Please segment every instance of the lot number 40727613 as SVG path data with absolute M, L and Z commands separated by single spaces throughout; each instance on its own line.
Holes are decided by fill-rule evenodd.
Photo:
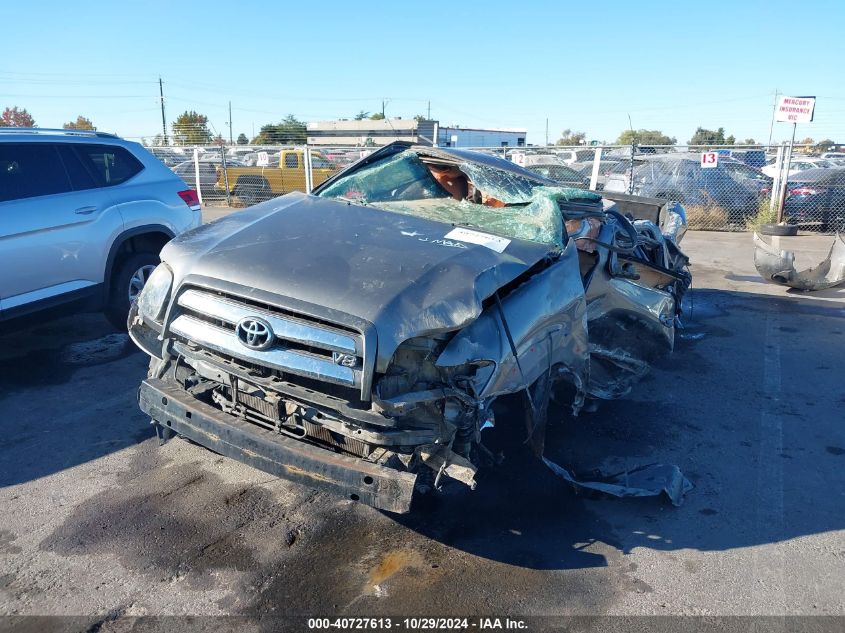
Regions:
M 719 156 L 717 152 L 701 152 L 701 168 L 714 168 L 718 166 L 718 156 Z

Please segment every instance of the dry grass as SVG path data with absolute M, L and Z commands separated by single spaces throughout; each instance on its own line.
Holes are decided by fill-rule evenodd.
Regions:
M 704 230 L 724 230 L 728 225 L 728 213 L 720 207 L 714 205 L 710 206 L 695 205 L 685 206 L 688 225 L 689 229 Z

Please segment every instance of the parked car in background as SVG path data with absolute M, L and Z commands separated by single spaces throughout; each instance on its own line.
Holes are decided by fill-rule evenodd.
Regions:
M 199 161 L 198 165 L 200 190 L 203 196 L 212 196 L 216 193 L 214 188 L 217 178 L 217 166 L 214 162 L 208 161 Z M 193 160 L 189 160 L 178 164 L 173 168 L 173 172 L 188 186 L 196 189 L 196 176 L 197 168 Z
M 717 152 L 724 157 L 728 157 L 752 167 L 761 168 L 766 165 L 766 152 L 762 149 L 718 149 Z
M 622 162 L 625 166 L 630 164 L 616 159 L 607 159 L 601 158 L 600 163 L 596 186 L 596 190 L 600 191 L 604 189 L 604 185 L 609 174 Z M 583 162 L 577 162 L 569 164 L 570 167 L 587 177 L 588 181 L 591 180 L 594 160 Z
M 821 154 L 821 159 L 845 159 L 845 152 L 828 152 Z
M 595 156 L 595 148 L 587 148 L 585 149 L 556 149 L 550 150 L 566 164 L 590 160 Z
M 736 180 L 742 182 L 755 189 L 761 194 L 770 194 L 772 189 L 773 179 L 758 169 L 733 159 L 720 159 L 719 164 L 726 171 Z
M 724 166 L 727 161 L 721 161 L 717 168 L 701 168 L 699 153 L 675 153 L 642 157 L 633 172 L 633 186 L 631 182 L 629 168 L 609 175 L 605 184 L 605 191 L 613 191 L 676 201 L 686 206 L 717 207 L 726 211 L 728 221 L 734 223 L 741 222 L 757 213 L 763 189 L 757 181 L 752 181 L 745 177 L 735 177 L 734 172 L 739 164 L 735 162 L 729 169 Z
M 837 168 L 837 164 L 826 159 L 813 157 L 798 157 L 794 155 L 793 156 L 789 166 L 789 176 L 791 176 L 805 170 L 816 169 Z M 764 166 L 761 171 L 768 176 L 774 178 L 777 172 L 777 162 Z
M 174 167 L 180 163 L 192 158 L 192 150 L 180 148 L 162 147 L 150 147 L 148 149 L 151 153 L 168 167 Z
M 569 166 L 559 157 L 553 154 L 528 154 L 524 152 L 514 152 L 511 156 L 512 161 L 529 170 L 562 185 L 586 189 L 589 188 L 590 179 Z
M 286 149 L 279 152 L 279 161 L 274 165 L 249 167 L 239 166 L 228 170 L 228 182 L 224 177 L 223 170 L 219 170 L 215 187 L 218 192 L 225 192 L 227 185 L 231 194 L 236 196 L 247 206 L 293 191 L 305 191 L 306 185 L 305 155 L 302 149 Z M 310 151 L 312 185 L 316 186 L 339 170 L 334 164 L 326 160 L 319 151 Z
M 139 144 L 106 133 L 25 128 L 0 128 L 0 320 L 6 320 L 74 302 L 81 308 L 102 308 L 114 326 L 125 328 L 130 303 L 137 297 L 158 262 L 160 249 L 173 237 L 201 224 L 201 211 L 196 192 L 188 187 L 158 159 Z
M 200 190 L 204 198 L 220 197 L 220 192 L 215 187 L 222 164 L 222 159 L 219 155 L 215 156 L 207 153 L 197 160 L 199 175 Z M 187 160 L 175 166 L 173 170 L 187 185 L 196 189 L 196 174 L 197 168 L 193 160 Z M 226 165 L 233 168 L 243 166 L 242 162 L 227 158 Z
M 241 158 L 243 165 L 248 167 L 257 166 L 260 161 L 261 154 L 266 154 L 267 158 L 267 166 L 278 166 L 280 161 L 280 150 L 276 149 L 263 149 L 259 148 L 252 151 L 252 152 L 242 156 Z
M 226 151 L 227 160 L 230 158 L 237 160 L 242 160 L 246 156 L 255 152 L 256 151 L 255 147 L 243 146 L 237 146 L 233 147 L 229 147 Z
M 589 189 L 590 182 L 590 178 L 564 164 L 539 163 L 525 166 L 527 170 L 553 181 L 558 184 L 566 186 L 585 189 Z
M 784 206 L 784 217 L 789 224 L 797 225 L 805 229 L 845 232 L 845 168 L 817 168 L 802 171 L 789 178 L 787 185 L 787 195 Z

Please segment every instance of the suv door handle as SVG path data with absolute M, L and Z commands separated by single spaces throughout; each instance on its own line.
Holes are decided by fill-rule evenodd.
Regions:
M 84 215 L 89 215 L 97 210 L 97 206 L 86 206 L 78 208 L 74 211 L 75 214 Z

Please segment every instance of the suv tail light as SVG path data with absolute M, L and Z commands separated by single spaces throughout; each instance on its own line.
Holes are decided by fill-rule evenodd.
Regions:
M 188 189 L 183 191 L 179 191 L 178 194 L 183 201 L 190 207 L 199 207 L 200 203 L 199 198 L 197 192 L 193 189 Z
M 808 196 L 817 195 L 821 194 L 826 193 L 826 189 L 807 187 L 796 187 L 789 190 L 788 194 L 792 196 Z

